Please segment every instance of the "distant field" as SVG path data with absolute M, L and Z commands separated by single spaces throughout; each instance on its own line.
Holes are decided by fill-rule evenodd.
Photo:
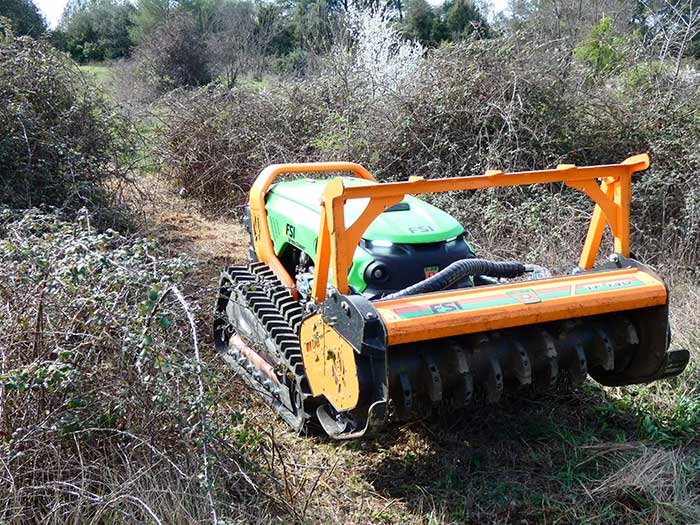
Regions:
M 79 66 L 80 69 L 86 76 L 91 77 L 100 85 L 106 85 L 110 80 L 110 74 L 111 70 L 110 66 L 106 65 L 98 64 L 92 64 L 88 65 L 83 65 Z

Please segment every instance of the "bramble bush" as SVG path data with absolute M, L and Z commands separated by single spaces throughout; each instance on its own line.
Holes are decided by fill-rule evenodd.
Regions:
M 15 37 L 9 28 L 0 20 L 0 139 L 0 202 L 14 208 L 25 208 L 44 205 L 75 211 L 85 206 L 96 212 L 104 212 L 97 219 L 106 220 L 113 214 L 119 199 L 120 187 L 132 177 L 139 137 L 132 125 L 109 104 L 101 91 L 86 81 L 76 64 L 45 42 L 26 37 Z M 104 189 L 107 183 L 111 186 L 108 192 Z
M 238 87 L 231 90 L 209 87 L 193 91 L 173 91 L 161 100 L 155 135 L 155 152 L 162 173 L 173 179 L 173 183 L 206 204 L 210 209 L 234 211 L 262 166 L 273 162 L 314 160 L 319 157 L 311 141 L 322 132 L 322 123 L 317 121 L 317 107 L 324 102 L 318 94 L 286 85 L 280 85 L 261 91 Z
M 0 459 L 0 522 L 62 523 L 93 520 L 111 522 L 204 522 L 246 515 L 265 498 L 258 494 L 258 483 L 266 484 L 268 492 L 275 493 L 273 480 L 243 455 L 244 444 L 235 440 L 240 433 L 255 434 L 233 411 L 218 410 L 222 369 L 203 362 L 193 341 L 193 316 L 201 317 L 200 306 L 185 299 L 180 290 L 188 276 L 189 264 L 180 258 L 164 258 L 152 241 L 142 238 L 127 238 L 111 230 L 96 231 L 83 211 L 75 222 L 66 222 L 55 214 L 32 210 L 21 212 L 0 209 Z

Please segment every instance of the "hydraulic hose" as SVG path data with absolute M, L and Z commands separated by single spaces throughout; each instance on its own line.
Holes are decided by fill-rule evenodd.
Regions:
M 509 278 L 521 276 L 526 272 L 526 268 L 523 264 L 516 262 L 498 262 L 472 258 L 455 261 L 436 274 L 413 285 L 383 297 L 383 299 L 393 299 L 413 295 L 438 291 L 445 289 L 469 276 L 481 275 L 490 277 Z

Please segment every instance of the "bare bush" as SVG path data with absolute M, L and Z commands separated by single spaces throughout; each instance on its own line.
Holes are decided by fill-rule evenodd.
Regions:
M 508 25 L 513 29 L 518 30 L 528 29 L 533 30 L 545 41 L 556 40 L 562 44 L 571 47 L 584 36 L 591 26 L 596 24 L 604 17 L 610 17 L 618 28 L 626 29 L 639 13 L 639 9 L 644 2 L 621 2 L 617 0 L 589 0 L 589 2 L 544 0 L 535 5 L 527 0 L 511 0 L 511 17 L 508 21 Z
M 223 75 L 226 83 L 230 88 L 235 84 L 239 74 L 243 72 L 251 73 L 255 76 L 261 75 L 266 64 L 269 48 L 276 33 L 278 21 L 273 10 L 266 10 L 249 2 L 225 3 L 219 9 L 216 23 L 217 27 L 208 38 L 207 45 L 210 60 L 214 70 Z
M 650 152 L 653 169 L 636 178 L 633 196 L 634 245 L 638 255 L 654 263 L 672 259 L 692 262 L 700 256 L 700 234 L 697 211 L 698 181 L 692 174 L 700 171 L 700 159 L 694 145 L 700 132 L 695 117 L 700 86 L 696 83 L 677 83 L 671 105 L 666 94 L 674 77 L 662 71 L 653 77 L 646 76 L 642 65 L 620 73 L 618 82 L 590 83 L 581 65 L 572 62 L 569 51 L 527 46 L 528 38 L 480 42 L 438 50 L 425 64 L 418 85 L 417 96 L 398 101 L 400 109 L 381 128 L 371 122 L 356 128 L 366 130 L 360 140 L 376 149 L 374 167 L 383 177 L 404 178 L 415 173 L 432 177 L 483 173 L 487 169 L 526 170 L 566 163 L 584 165 L 617 162 L 636 152 Z M 482 191 L 445 203 L 470 226 L 478 227 L 485 215 L 490 220 L 486 230 L 473 232 L 480 239 L 492 238 L 498 247 L 504 237 L 521 237 L 511 248 L 526 254 L 533 242 L 532 232 L 555 239 L 567 231 L 575 236 L 549 243 L 552 252 L 571 255 L 572 239 L 580 238 L 590 204 L 575 192 L 554 185 L 544 192 L 542 188 Z M 354 158 L 371 159 L 370 152 L 359 151 Z M 493 195 L 506 201 L 497 205 Z M 580 229 L 571 231 L 574 222 Z
M 324 102 L 319 94 L 283 84 L 269 89 L 258 91 L 241 88 L 230 90 L 207 88 L 192 92 L 174 92 L 160 102 L 160 124 L 157 129 L 156 153 L 165 174 L 173 178 L 176 184 L 189 194 L 202 200 L 211 208 L 232 210 L 247 191 L 254 178 L 263 166 L 276 162 L 287 162 L 319 159 L 312 143 L 313 137 L 320 132 L 319 108 Z
M 205 40 L 193 16 L 185 12 L 180 12 L 175 14 L 146 37 L 135 50 L 134 55 L 138 76 L 143 84 L 150 87 L 157 96 L 179 87 L 194 87 L 207 84 L 211 79 Z

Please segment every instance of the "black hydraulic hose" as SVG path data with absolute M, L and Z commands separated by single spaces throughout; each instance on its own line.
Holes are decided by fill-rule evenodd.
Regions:
M 526 272 L 526 268 L 523 264 L 516 262 L 498 262 L 472 258 L 455 261 L 436 274 L 418 283 L 383 297 L 383 299 L 391 299 L 424 293 L 428 293 L 443 290 L 469 276 L 484 275 L 482 276 L 509 278 L 521 276 Z

